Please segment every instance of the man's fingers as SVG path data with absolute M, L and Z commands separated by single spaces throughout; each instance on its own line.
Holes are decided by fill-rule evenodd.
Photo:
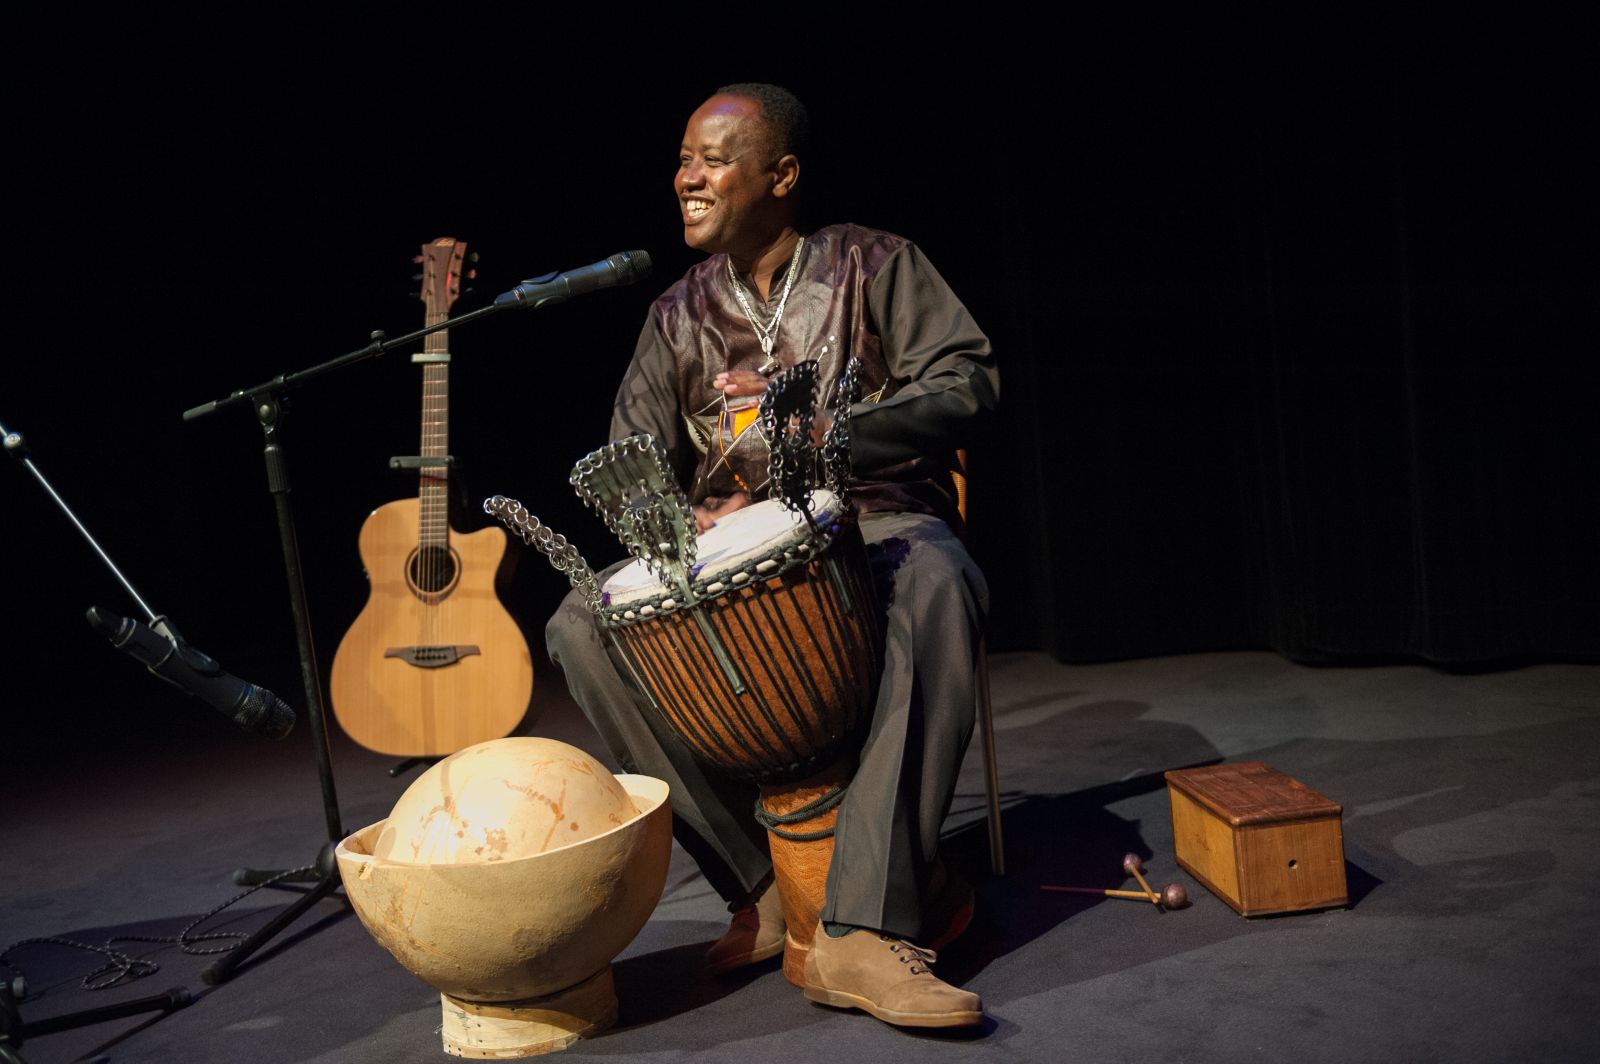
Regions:
M 812 427 L 811 440 L 813 447 L 821 448 L 825 445 L 827 432 L 831 429 L 833 421 L 832 417 L 827 411 L 818 409 L 815 414 Z
M 747 370 L 736 370 L 717 374 L 712 385 L 728 396 L 736 397 L 760 395 L 766 391 L 768 384 L 767 379 L 758 373 Z
M 709 496 L 699 505 L 694 506 L 693 510 L 696 521 L 697 532 L 705 532 L 716 524 L 717 519 L 750 504 L 751 500 L 747 493 L 737 492 L 727 497 Z

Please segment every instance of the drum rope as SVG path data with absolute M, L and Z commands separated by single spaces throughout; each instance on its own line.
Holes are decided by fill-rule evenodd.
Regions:
M 816 818 L 838 807 L 846 796 L 847 784 L 836 784 L 813 801 L 788 813 L 778 814 L 766 810 L 759 799 L 755 802 L 754 813 L 756 820 L 775 836 L 788 841 L 805 842 L 832 837 L 836 831 L 832 826 L 812 832 L 792 832 L 784 830 L 781 825 L 800 823 Z

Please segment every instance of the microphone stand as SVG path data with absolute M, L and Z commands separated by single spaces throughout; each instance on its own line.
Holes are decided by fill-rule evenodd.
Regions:
M 51 1033 L 150 1011 L 170 1012 L 190 1004 L 191 996 L 185 987 L 175 987 L 161 994 L 77 1012 L 29 1024 L 22 1021 L 19 1005 L 25 994 L 24 981 L 20 977 L 0 983 L 0 1064 L 26 1064 L 17 1050 L 25 1038 Z M 152 610 L 28 455 L 27 443 L 21 434 L 12 432 L 0 423 L 0 435 L 5 451 L 25 467 L 74 526 L 152 623 L 164 629 L 164 618 Z
M 0 423 L 0 435 L 5 451 L 24 466 L 102 560 L 114 577 L 120 582 L 131 598 L 144 612 L 149 623 L 154 626 L 162 623 L 162 617 L 154 612 L 49 482 L 28 455 L 28 444 L 20 433 L 10 432 Z
M 182 420 L 191 421 L 225 409 L 249 403 L 264 435 L 268 489 L 274 503 L 296 634 L 302 681 L 322 795 L 327 837 L 309 869 L 280 872 L 239 869 L 233 878 L 240 886 L 289 881 L 310 882 L 309 890 L 201 973 L 208 986 L 222 983 L 252 954 L 341 884 L 333 850 L 344 837 L 333 776 L 327 718 L 312 632 L 293 512 L 289 496 L 291 486 L 284 440 L 286 392 L 326 373 L 372 358 L 445 328 L 456 328 L 502 310 L 520 308 L 521 303 L 495 303 L 390 340 L 382 330 L 371 332 L 371 342 L 364 347 L 294 373 L 280 376 L 185 411 Z

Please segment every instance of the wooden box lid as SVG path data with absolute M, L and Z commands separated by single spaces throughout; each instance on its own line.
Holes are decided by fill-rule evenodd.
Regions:
M 1169 785 L 1181 790 L 1207 809 L 1235 827 L 1337 816 L 1343 812 L 1341 806 L 1296 780 L 1257 760 L 1167 771 L 1164 775 Z

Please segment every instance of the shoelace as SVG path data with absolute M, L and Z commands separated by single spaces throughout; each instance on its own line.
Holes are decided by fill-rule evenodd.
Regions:
M 891 953 L 899 953 L 903 951 L 909 955 L 898 957 L 901 964 L 912 964 L 909 973 L 913 975 L 931 973 L 931 967 L 937 960 L 936 952 L 901 940 L 892 939 L 885 935 L 880 934 L 880 940 L 892 943 L 889 948 Z M 918 968 L 914 962 L 920 962 L 922 966 Z

